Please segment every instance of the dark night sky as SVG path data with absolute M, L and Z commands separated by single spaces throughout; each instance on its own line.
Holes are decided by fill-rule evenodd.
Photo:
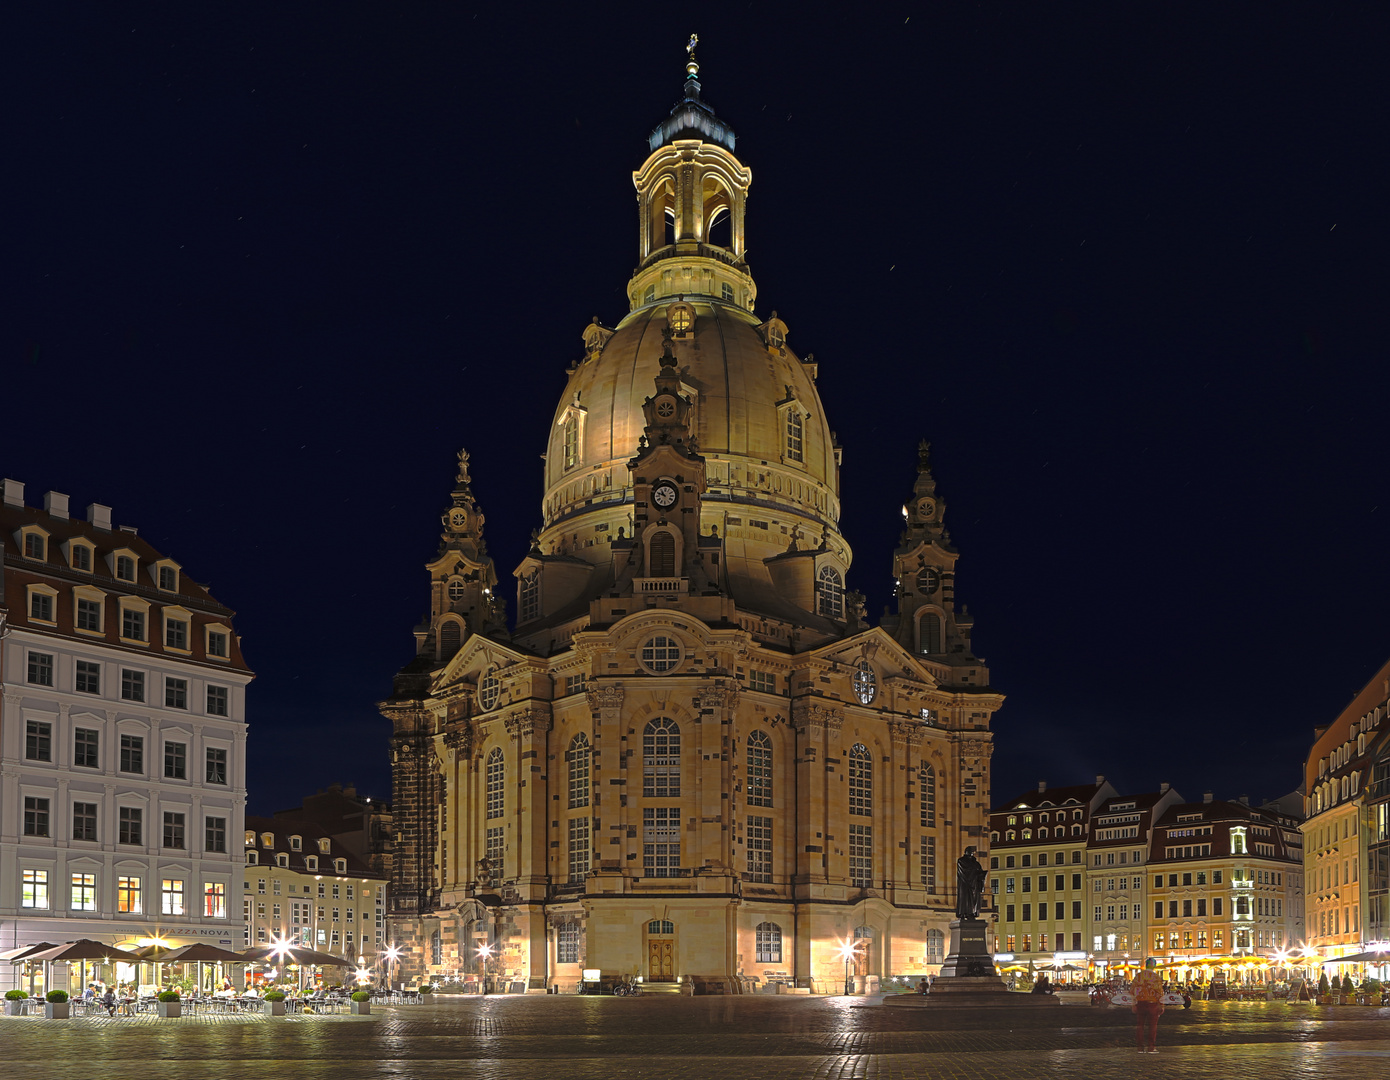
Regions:
M 705 97 L 734 127 L 754 177 L 747 230 L 761 313 L 780 311 L 797 351 L 820 360 L 820 390 L 845 449 L 842 526 L 857 555 L 849 581 L 881 612 L 918 438 L 928 436 L 961 562 L 957 596 L 976 615 L 976 645 L 1008 700 L 996 723 L 995 800 L 1046 777 L 1055 786 L 1105 773 L 1122 788 L 1272 797 L 1296 786 L 1312 726 L 1332 718 L 1390 654 L 1390 472 L 1386 466 L 1386 18 L 1383 4 L 941 4 L 723 7 L 360 3 L 235 5 L 187 3 L 28 4 L 7 11 L 2 71 L 7 112 L 0 296 L 0 472 L 27 483 L 31 505 L 50 488 L 109 505 L 233 607 L 252 667 L 250 809 L 264 813 L 336 779 L 387 795 L 386 724 L 373 709 L 410 653 L 458 446 L 467 445 L 497 567 L 507 582 L 539 517 L 543 437 L 589 318 L 619 321 L 638 238 L 630 173 L 644 158 L 645 135 L 680 95 L 684 37 L 698 30 Z

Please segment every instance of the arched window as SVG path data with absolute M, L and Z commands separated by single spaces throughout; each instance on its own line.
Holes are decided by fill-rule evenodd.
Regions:
M 495 707 L 499 700 L 501 684 L 494 671 L 488 671 L 479 682 L 478 697 L 479 704 L 482 710 L 487 711 Z
M 849 760 L 849 814 L 857 816 L 872 816 L 872 761 L 868 750 L 863 744 L 857 743 L 850 749 Z
M 519 622 L 527 622 L 540 617 L 540 576 L 539 571 L 534 571 L 530 574 L 522 578 L 519 587 Z
M 856 697 L 861 704 L 868 705 L 872 703 L 876 695 L 876 675 L 868 661 L 861 659 L 857 664 L 852 678 L 853 688 Z
M 801 415 L 796 406 L 785 409 L 786 417 L 786 456 L 788 461 L 803 462 L 803 423 Z
M 680 735 L 678 726 L 672 719 L 661 717 L 648 723 L 643 733 L 643 796 L 650 798 L 675 798 L 680 796 Z
M 576 466 L 579 462 L 578 417 L 572 412 L 563 422 L 563 451 L 564 469 L 568 470 Z
M 749 735 L 747 745 L 747 773 L 746 784 L 747 806 L 773 807 L 772 750 L 770 738 L 764 731 L 754 731 Z
M 455 655 L 461 646 L 461 627 L 456 621 L 450 620 L 440 624 L 439 657 L 441 661 L 449 659 Z
M 447 591 L 449 599 L 452 603 L 457 603 L 463 599 L 465 594 L 465 583 L 460 579 L 455 578 L 449 582 Z
M 781 964 L 782 960 L 782 933 L 779 925 L 769 922 L 764 922 L 757 925 L 755 929 L 755 954 L 757 963 Z
M 817 586 L 817 612 L 822 616 L 835 619 L 843 618 L 843 583 L 839 572 L 830 566 L 825 566 L 819 572 Z
M 571 741 L 567 751 L 569 808 L 588 807 L 590 800 L 591 746 L 585 733 L 579 733 Z
M 647 930 L 649 936 L 672 936 L 674 932 L 673 922 L 666 920 L 656 919 L 649 922 Z
M 919 649 L 922 654 L 938 654 L 943 652 L 942 635 L 942 625 L 940 617 L 933 613 L 922 614 L 919 624 Z
M 943 962 L 944 950 L 944 933 L 939 929 L 932 929 L 927 932 L 926 939 L 926 962 L 932 964 L 938 964 Z
M 488 756 L 486 766 L 486 817 L 490 819 L 501 817 L 504 811 L 504 799 L 505 767 L 503 751 L 495 746 Z
M 936 809 L 935 805 L 936 793 L 935 775 L 934 770 L 928 763 L 922 762 L 918 777 L 919 791 L 920 826 L 924 828 L 933 828 L 936 824 Z
M 649 545 L 649 577 L 671 577 L 675 575 L 675 538 L 670 532 L 660 531 L 652 535 Z

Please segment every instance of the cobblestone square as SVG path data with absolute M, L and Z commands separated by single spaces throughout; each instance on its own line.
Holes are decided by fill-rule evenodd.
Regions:
M 331 1016 L 130 1017 L 70 1019 L 0 1018 L 3 1076 L 34 1080 L 62 1077 L 174 1080 L 417 1078 L 628 1078 L 802 1080 L 806 1078 L 915 1078 L 1154 1077 L 1177 1080 L 1382 1077 L 1390 1073 L 1390 1009 L 1198 1002 L 1188 1011 L 1170 1009 L 1161 1019 L 1158 1055 L 1138 1055 L 1128 1011 L 1073 1005 L 1010 1015 L 885 1008 L 874 998 L 682 997 L 608 998 L 548 996 L 447 999 L 435 1004 L 375 1007 L 371 1017 Z

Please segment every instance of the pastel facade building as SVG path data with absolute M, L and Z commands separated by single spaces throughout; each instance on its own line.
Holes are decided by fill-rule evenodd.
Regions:
M 0 947 L 88 937 L 119 945 L 157 938 L 176 945 L 199 941 L 235 945 L 242 941 L 240 843 L 245 801 L 245 689 L 251 678 L 228 610 L 173 559 L 156 550 L 131 527 L 113 528 L 110 508 L 93 503 L 83 521 L 70 516 L 67 496 L 49 492 L 42 508 L 25 506 L 22 484 L 6 479 L 0 517 L 3 576 L 0 594 Z M 12 976 L 9 965 L 0 965 L 0 981 Z

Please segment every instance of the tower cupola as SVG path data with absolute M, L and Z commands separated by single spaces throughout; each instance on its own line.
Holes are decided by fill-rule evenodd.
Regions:
M 648 137 L 650 156 L 633 175 L 639 207 L 640 226 L 639 265 L 628 287 L 631 310 L 676 296 L 707 297 L 752 311 L 757 289 L 747 268 L 744 218 L 751 171 L 734 156 L 735 133 L 702 98 L 694 52 L 698 39 L 694 34 L 687 45 L 686 79 L 682 98 Z

